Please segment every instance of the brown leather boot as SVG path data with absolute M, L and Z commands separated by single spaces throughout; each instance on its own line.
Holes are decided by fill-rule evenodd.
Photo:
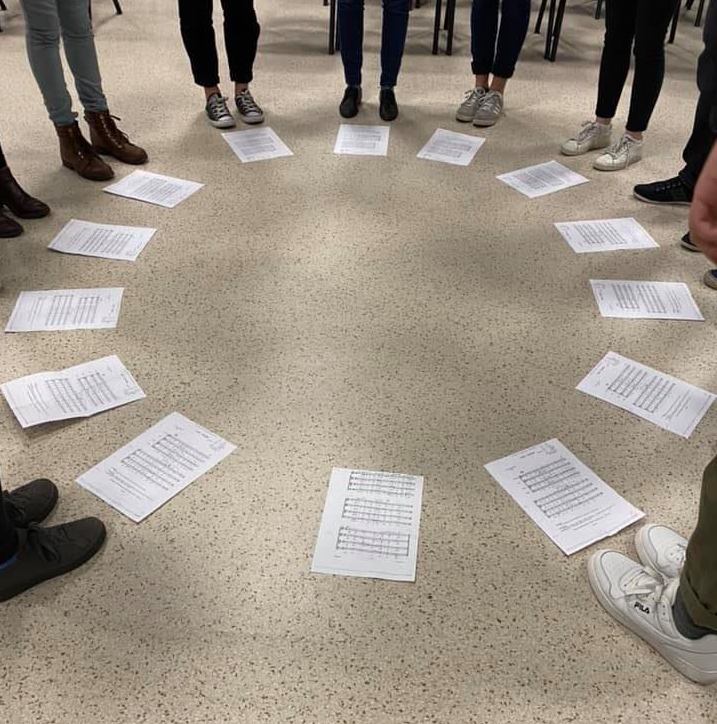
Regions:
M 23 227 L 18 223 L 4 214 L 0 210 L 0 238 L 13 238 L 23 234 Z
M 91 180 L 102 181 L 110 180 L 115 176 L 111 167 L 103 161 L 82 134 L 77 123 L 75 121 L 72 125 L 62 126 L 55 126 L 60 143 L 60 149 L 63 166 L 73 170 L 83 177 Z
M 26 193 L 18 183 L 8 167 L 6 166 L 0 168 L 0 206 L 5 205 L 16 217 L 27 219 L 37 219 L 49 215 L 50 209 L 46 204 Z
M 140 147 L 130 142 L 129 137 L 116 126 L 115 119 L 108 111 L 98 112 L 85 111 L 85 118 L 90 128 L 90 136 L 93 147 L 97 153 L 109 155 L 124 163 L 135 165 L 144 164 L 148 159 L 147 153 Z

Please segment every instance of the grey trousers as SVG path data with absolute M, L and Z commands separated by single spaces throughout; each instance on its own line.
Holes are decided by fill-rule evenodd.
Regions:
M 89 0 L 21 0 L 26 22 L 27 50 L 31 68 L 40 89 L 51 120 L 58 125 L 72 125 L 76 117 L 72 110 L 72 101 L 66 85 L 59 50 L 61 36 L 66 58 L 74 78 L 77 91 L 83 107 L 90 111 L 104 111 L 108 109 L 102 87 L 89 10 Z

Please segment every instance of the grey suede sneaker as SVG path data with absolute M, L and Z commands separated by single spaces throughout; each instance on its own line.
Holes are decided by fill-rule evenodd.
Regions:
M 480 102 L 473 120 L 473 125 L 477 127 L 489 127 L 495 125 L 500 118 L 503 112 L 504 104 L 503 94 L 497 91 L 489 90 L 484 96 Z
M 456 113 L 456 119 L 460 122 L 473 122 L 476 112 L 482 100 L 486 94 L 486 89 L 482 87 L 476 87 L 465 92 L 464 98 Z

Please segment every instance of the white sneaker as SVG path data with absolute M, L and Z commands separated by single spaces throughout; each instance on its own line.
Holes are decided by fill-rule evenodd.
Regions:
M 688 541 L 683 537 L 668 527 L 660 525 L 649 524 L 642 527 L 637 533 L 635 539 L 635 545 L 641 562 L 653 572 L 660 575 L 666 583 L 680 576 L 685 560 Z
M 582 155 L 592 150 L 596 150 L 605 148 L 609 146 L 611 142 L 612 132 L 612 125 L 600 124 L 594 121 L 586 121 L 577 135 L 564 142 L 561 147 L 561 154 L 569 156 L 575 156 Z
M 603 171 L 615 171 L 624 169 L 642 159 L 643 141 L 639 141 L 625 134 L 624 134 L 620 140 L 608 148 L 607 151 L 596 159 L 593 165 L 595 169 Z
M 672 608 L 679 585 L 679 580 L 675 579 L 665 586 L 664 582 L 641 565 L 615 551 L 599 551 L 590 558 L 588 565 L 588 573 L 591 586 L 598 600 L 608 613 L 648 643 L 682 674 L 696 683 L 706 685 L 717 682 L 717 635 L 708 635 L 696 640 L 687 639 L 679 633 L 674 622 Z
M 466 92 L 463 100 L 456 113 L 456 120 L 463 122 L 472 122 L 474 118 L 481 101 L 486 94 L 486 89 L 480 86 Z

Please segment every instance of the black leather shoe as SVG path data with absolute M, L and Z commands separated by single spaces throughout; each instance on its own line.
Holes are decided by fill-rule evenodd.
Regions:
M 23 227 L 13 219 L 10 218 L 0 211 L 0 238 L 13 238 L 19 236 L 23 233 Z
M 18 183 L 9 169 L 6 165 L 5 167 L 0 168 L 0 205 L 5 205 L 15 216 L 25 219 L 36 219 L 46 217 L 50 212 L 50 208 L 41 201 L 27 194 Z
M 34 523 L 39 523 L 49 516 L 56 504 L 59 496 L 57 487 L 50 481 L 46 479 L 37 479 L 10 492 L 3 492 L 3 500 L 10 522 L 17 528 L 25 528 Z
M 379 111 L 381 119 L 389 122 L 394 120 L 399 116 L 399 111 L 395 96 L 393 89 L 382 89 L 380 92 L 380 106 Z
M 345 91 L 344 95 L 339 108 L 340 115 L 344 118 L 353 118 L 358 114 L 362 99 L 362 92 L 360 87 L 348 86 Z

